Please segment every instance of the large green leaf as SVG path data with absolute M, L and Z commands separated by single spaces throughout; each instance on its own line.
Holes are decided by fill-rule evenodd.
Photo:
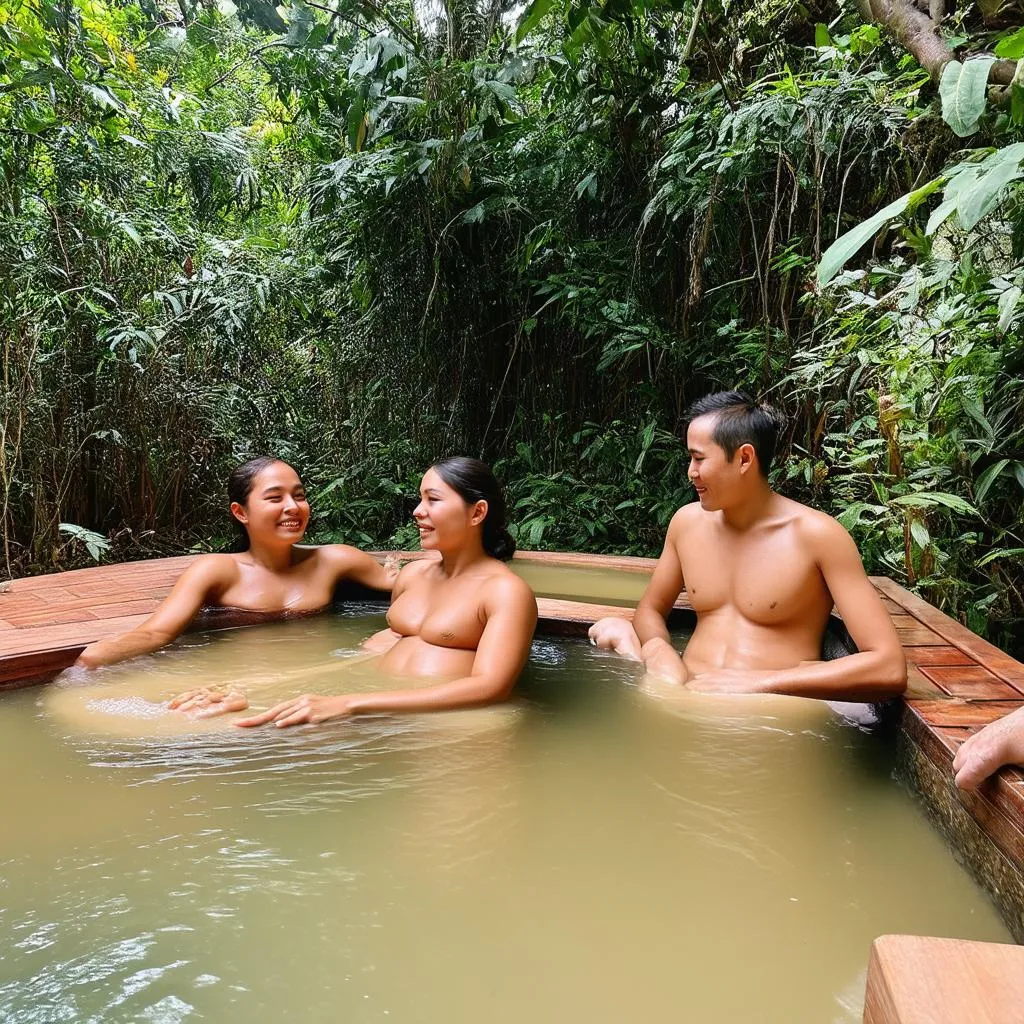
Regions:
M 533 0 L 525 11 L 524 16 L 517 29 L 515 38 L 518 43 L 529 34 L 539 23 L 552 6 L 553 0 Z
M 998 333 L 1005 334 L 1013 322 L 1022 294 L 1021 286 L 1014 285 L 1004 291 L 997 302 L 1000 314 L 997 326 Z
M 911 211 L 941 185 L 943 179 L 939 178 L 929 182 L 920 188 L 899 198 L 850 231 L 838 238 L 824 253 L 818 266 L 818 280 L 821 285 L 827 284 L 842 268 L 849 259 L 884 226 L 890 221 L 906 212 Z
M 922 491 L 892 499 L 892 504 L 910 507 L 920 507 L 924 508 L 942 506 L 962 514 L 977 515 L 977 510 L 970 503 L 956 495 L 945 492 L 929 491 Z
M 1016 60 L 1024 56 L 1024 28 L 1020 28 L 1011 34 L 1000 39 L 995 48 L 994 52 L 997 57 Z
M 951 61 L 943 68 L 939 87 L 943 118 L 958 136 L 965 137 L 975 132 L 986 105 L 989 69 L 996 58 L 988 55 L 971 58 L 967 62 Z
M 969 230 L 994 208 L 1008 184 L 1024 176 L 1021 164 L 1024 159 L 1024 143 L 1017 143 L 992 153 L 982 164 L 976 180 L 960 191 L 957 200 L 957 215 L 962 228 Z
M 978 503 L 982 502 L 994 482 L 1002 473 L 1009 463 L 1010 459 L 1002 459 L 985 469 L 976 480 L 974 488 L 974 494 L 975 498 Z

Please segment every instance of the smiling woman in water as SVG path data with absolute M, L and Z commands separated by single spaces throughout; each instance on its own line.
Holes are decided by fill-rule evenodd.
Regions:
M 336 585 L 345 578 L 384 592 L 391 589 L 393 577 L 369 555 L 347 545 L 298 548 L 309 522 L 310 508 L 299 473 L 280 459 L 257 457 L 235 468 L 227 479 L 230 510 L 244 549 L 236 553 L 202 555 L 183 573 L 166 599 L 146 621 L 127 634 L 87 646 L 75 664 L 90 669 L 156 650 L 178 637 L 203 608 L 237 611 L 241 619 L 258 615 L 274 618 L 321 611 L 331 604 Z
M 413 513 L 423 549 L 437 556 L 411 562 L 402 569 L 394 585 L 387 629 L 371 638 L 366 648 L 381 656 L 374 662 L 382 676 L 409 680 L 409 686 L 378 692 L 324 696 L 308 694 L 279 703 L 267 710 L 235 721 L 238 726 L 256 726 L 272 722 L 280 727 L 373 713 L 438 711 L 491 704 L 508 698 L 527 659 L 537 618 L 537 604 L 531 588 L 504 564 L 516 547 L 505 526 L 505 506 L 501 488 L 488 466 L 478 460 L 459 456 L 433 465 L 422 478 L 419 503 Z M 177 697 L 170 707 L 204 714 L 245 709 L 248 700 L 237 691 L 231 696 L 194 691 Z

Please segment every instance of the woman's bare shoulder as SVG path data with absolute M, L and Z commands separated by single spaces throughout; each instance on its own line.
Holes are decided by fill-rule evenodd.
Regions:
M 236 578 L 240 569 L 239 555 L 230 553 L 209 553 L 198 556 L 187 569 L 186 574 L 192 578 L 216 581 L 230 581 Z
M 518 604 L 529 603 L 536 605 L 536 597 L 531 587 L 504 562 L 499 562 L 485 580 L 488 592 L 503 601 L 513 601 Z

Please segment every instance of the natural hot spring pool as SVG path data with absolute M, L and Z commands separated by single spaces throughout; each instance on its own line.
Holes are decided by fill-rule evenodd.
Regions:
M 891 780 L 890 744 L 843 723 L 820 705 L 770 698 L 760 704 L 696 697 L 675 708 L 639 693 L 637 668 L 573 640 L 538 639 L 516 707 L 431 717 L 379 719 L 293 730 L 182 729 L 145 714 L 147 703 L 209 679 L 297 672 L 292 692 L 321 689 L 324 678 L 383 618 L 364 609 L 353 614 L 192 636 L 145 663 L 109 671 L 104 691 L 29 689 L 0 696 L 0 752 L 6 780 L 0 870 L 0 1019 L 6 1024 L 112 1022 L 471 1022 L 683 1020 L 728 1024 L 857 1021 L 870 941 L 886 931 L 1010 941 L 992 906 L 959 867 L 907 792 Z
M 515 572 L 530 585 L 538 597 L 564 599 L 611 605 L 636 606 L 650 579 L 649 573 L 607 568 L 559 565 L 517 559 L 510 564 Z

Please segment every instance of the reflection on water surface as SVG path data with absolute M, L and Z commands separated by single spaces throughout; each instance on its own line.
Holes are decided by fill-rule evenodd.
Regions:
M 381 717 L 301 729 L 241 731 L 220 720 L 196 725 L 162 712 L 159 702 L 188 686 L 243 679 L 261 704 L 297 693 L 380 685 L 352 652 L 383 621 L 378 612 L 189 637 L 160 655 L 113 669 L 81 686 L 22 691 L 1 698 L 0 749 L 8 785 L 0 860 L 0 1019 L 5 1022 L 218 1021 L 475 1022 L 668 1020 L 790 1024 L 857 1021 L 870 940 L 884 932 L 915 932 L 1009 941 L 992 908 L 956 864 L 907 794 L 892 782 L 885 743 L 840 721 L 822 704 L 791 700 L 657 700 L 640 692 L 637 667 L 578 642 L 539 639 L 514 704 L 436 716 Z

